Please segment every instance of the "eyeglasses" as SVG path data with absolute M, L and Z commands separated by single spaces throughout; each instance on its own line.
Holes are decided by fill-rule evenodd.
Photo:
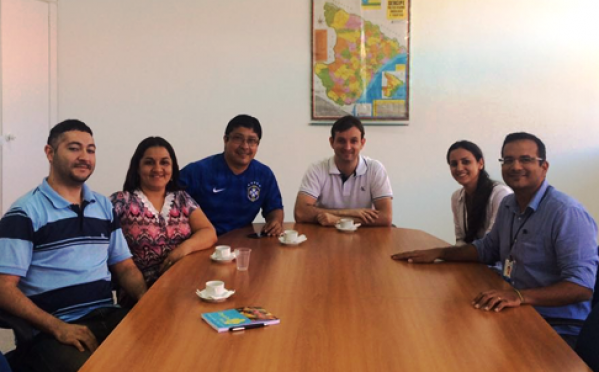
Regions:
M 523 157 L 515 158 L 508 157 L 506 158 L 500 158 L 499 161 L 501 165 L 506 166 L 510 166 L 514 164 L 517 160 L 521 165 L 525 166 L 530 165 L 537 161 L 541 162 L 545 160 L 545 159 L 540 158 L 536 157 L 522 156 Z
M 244 142 L 248 144 L 249 147 L 255 147 L 259 145 L 260 141 L 260 140 L 254 137 L 250 137 L 246 138 L 244 136 L 240 135 L 234 135 L 232 136 L 227 136 L 227 140 L 228 139 L 234 144 L 238 145 L 242 145 Z

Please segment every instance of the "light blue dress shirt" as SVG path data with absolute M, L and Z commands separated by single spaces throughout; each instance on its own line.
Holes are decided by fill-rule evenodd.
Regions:
M 540 288 L 564 281 L 568 281 L 593 290 L 595 284 L 598 261 L 597 234 L 597 225 L 593 219 L 579 202 L 550 186 L 546 179 L 524 212 L 520 214 L 520 209 L 513 194 L 505 197 L 499 209 L 493 229 L 483 238 L 474 242 L 481 262 L 489 264 L 499 261 L 503 263 L 509 257 L 515 261 L 510 281 L 514 287 L 520 289 Z M 558 307 L 534 307 L 544 318 L 560 318 L 585 320 L 591 310 L 590 301 Z M 556 327 L 557 333 L 577 335 L 580 330 L 575 327 Z

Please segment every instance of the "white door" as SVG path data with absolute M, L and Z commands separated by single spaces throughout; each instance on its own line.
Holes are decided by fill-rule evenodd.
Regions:
M 0 188 L 0 206 L 3 214 L 16 199 L 40 183 L 48 173 L 48 164 L 43 151 L 50 127 L 56 123 L 57 114 L 56 53 L 56 3 L 37 0 L 0 0 L 0 78 L 1 88 L 0 143 L 1 149 Z

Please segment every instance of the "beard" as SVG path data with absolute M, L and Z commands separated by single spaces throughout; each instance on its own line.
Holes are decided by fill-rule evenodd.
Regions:
M 86 182 L 89 177 L 91 176 L 91 172 L 85 176 L 80 176 L 76 174 L 72 173 L 69 173 L 68 178 L 68 179 L 74 183 L 78 184 L 82 184 Z
M 69 166 L 65 164 L 61 164 L 55 168 L 55 174 L 66 183 L 76 186 L 80 186 L 87 181 L 93 172 L 93 167 L 86 164 L 84 169 L 86 169 L 90 172 L 84 173 L 80 172 L 81 168 L 81 164 L 74 165 L 69 167 Z

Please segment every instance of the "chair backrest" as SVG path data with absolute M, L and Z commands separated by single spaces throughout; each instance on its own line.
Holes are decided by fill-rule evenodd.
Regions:
M 575 350 L 578 354 L 592 370 L 599 371 L 599 306 L 593 308 L 582 328 L 578 338 Z
M 12 329 L 15 335 L 16 343 L 17 345 L 27 343 L 25 342 L 31 341 L 37 332 L 35 328 L 30 325 L 29 323 L 24 320 L 5 311 L 0 309 L 0 328 L 8 329 Z
M 4 355 L 0 352 L 0 372 L 11 372 L 12 370 L 9 365 L 7 360 Z
M 592 300 L 592 307 L 594 308 L 597 303 L 598 301 L 599 303 L 599 268 L 597 271 L 596 284 L 595 282 L 594 292 Z M 598 247 L 598 251 L 599 253 L 599 249 Z

